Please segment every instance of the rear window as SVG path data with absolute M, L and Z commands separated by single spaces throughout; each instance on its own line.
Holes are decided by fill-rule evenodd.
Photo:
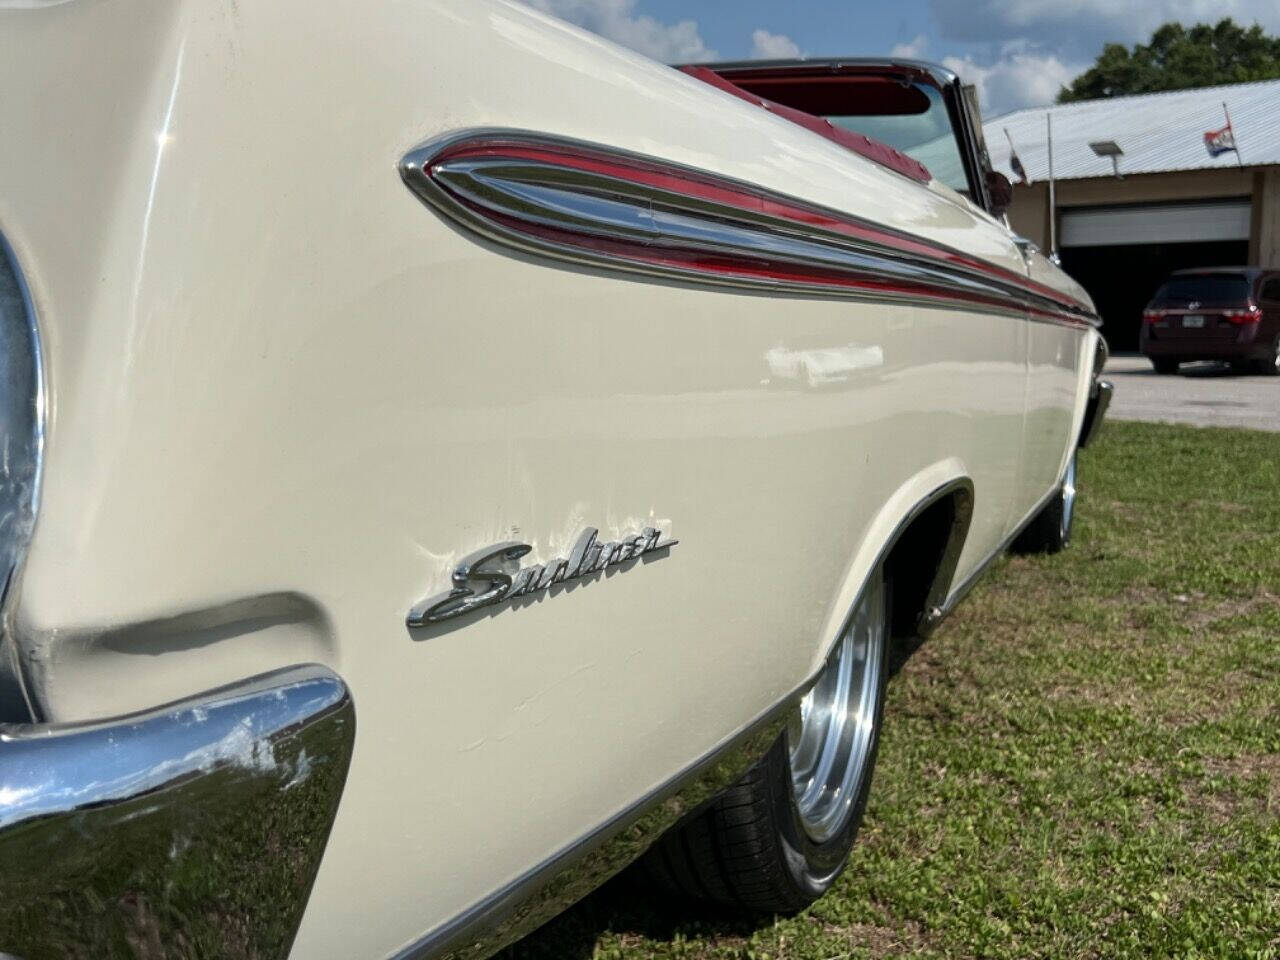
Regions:
M 894 114 L 886 111 L 869 109 L 866 113 L 830 112 L 823 114 L 832 124 L 856 133 L 860 133 L 888 144 L 926 165 L 935 178 L 961 193 L 968 192 L 966 172 L 942 93 L 931 86 L 917 84 L 911 89 L 917 96 L 910 109 Z
M 890 146 L 924 164 L 935 178 L 962 193 L 967 193 L 968 185 L 965 169 L 943 95 L 938 89 L 923 83 L 903 83 L 899 78 L 883 76 L 824 76 L 734 77 L 731 73 L 728 78 L 737 85 L 759 96 L 827 120 L 833 125 L 847 131 L 863 135 Z
M 1197 301 L 1205 303 L 1241 302 L 1249 299 L 1250 285 L 1246 277 L 1233 274 L 1212 274 L 1198 276 L 1176 277 L 1165 282 L 1157 292 L 1154 300 L 1158 302 L 1177 301 Z

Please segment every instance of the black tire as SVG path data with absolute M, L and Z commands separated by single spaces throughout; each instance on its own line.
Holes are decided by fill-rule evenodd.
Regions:
M 821 843 L 811 838 L 801 818 L 792 782 L 790 741 L 795 725 L 779 736 L 766 755 L 710 805 L 667 833 L 646 854 L 641 865 L 653 880 L 676 895 L 759 912 L 788 914 L 804 909 L 825 894 L 844 869 L 864 814 L 878 749 L 888 668 L 886 651 L 881 650 L 882 664 L 874 690 L 873 722 L 856 796 L 843 815 L 838 831 Z M 887 646 L 889 604 L 885 601 L 882 636 Z
M 1180 361 L 1176 360 L 1151 358 L 1152 365 L 1156 374 L 1161 375 L 1172 375 L 1178 372 Z
M 1273 344 L 1270 357 L 1256 361 L 1254 368 L 1258 374 L 1273 376 L 1280 376 L 1280 336 L 1278 336 Z
M 1066 548 L 1070 542 L 1073 523 L 1076 492 L 1076 454 L 1073 454 L 1062 484 L 1051 499 L 1022 531 L 1011 546 L 1011 551 L 1018 554 L 1054 554 Z

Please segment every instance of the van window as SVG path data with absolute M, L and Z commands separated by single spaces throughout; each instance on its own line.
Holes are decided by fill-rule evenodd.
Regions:
M 1245 276 L 1238 274 L 1205 274 L 1171 278 L 1162 285 L 1154 298 L 1155 302 L 1179 302 L 1198 301 L 1202 303 L 1234 303 L 1248 301 L 1250 294 L 1250 283 Z
M 1266 281 L 1262 289 L 1261 298 L 1280 302 L 1280 276 Z

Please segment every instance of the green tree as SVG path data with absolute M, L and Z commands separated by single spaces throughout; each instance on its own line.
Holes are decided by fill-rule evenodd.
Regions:
M 1179 23 L 1167 23 L 1154 32 L 1148 44 L 1137 44 L 1131 50 L 1120 44 L 1107 44 L 1093 66 L 1059 91 L 1058 102 L 1071 102 L 1169 90 L 1280 78 L 1280 37 L 1270 37 L 1256 24 L 1246 29 L 1227 17 L 1215 25 L 1197 24 L 1188 29 Z

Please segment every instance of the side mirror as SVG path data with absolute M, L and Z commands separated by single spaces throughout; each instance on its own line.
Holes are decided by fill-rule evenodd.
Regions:
M 1011 205 L 1013 200 L 1013 188 L 1011 183 L 1005 175 L 997 171 L 988 170 L 986 174 L 986 185 L 992 206 L 991 214 L 998 218 L 1004 214 Z

